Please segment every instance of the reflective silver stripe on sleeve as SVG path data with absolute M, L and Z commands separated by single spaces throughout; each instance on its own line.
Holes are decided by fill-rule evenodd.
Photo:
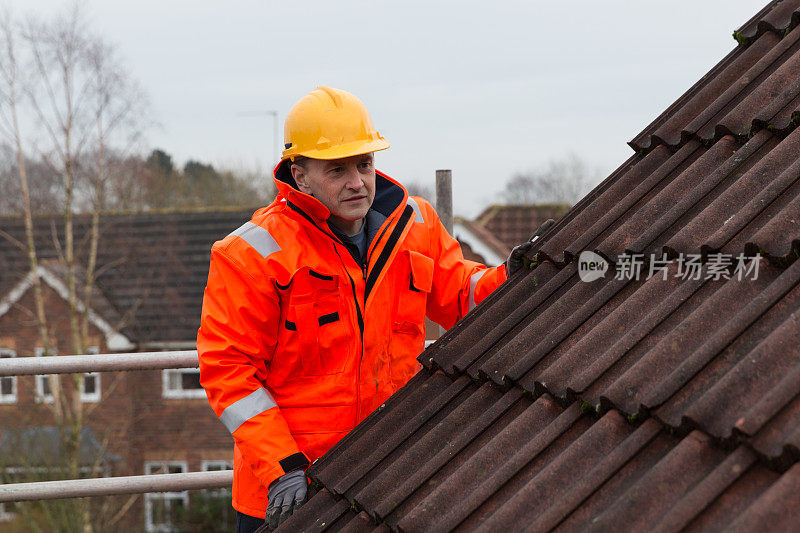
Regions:
M 415 200 L 409 196 L 406 204 L 411 206 L 416 214 L 416 218 L 415 222 L 419 223 L 423 223 L 424 219 L 420 210 L 419 206 Z
M 469 309 L 470 311 L 476 307 L 475 299 L 475 292 L 478 281 L 482 278 L 482 276 L 488 272 L 488 269 L 484 269 L 484 270 L 477 272 L 470 277 L 469 303 Z
M 251 418 L 277 405 L 274 400 L 266 389 L 262 388 L 257 390 L 227 407 L 219 417 L 221 421 L 232 434 L 237 429 L 245 422 Z
M 267 230 L 251 222 L 247 222 L 230 234 L 240 237 L 244 240 L 265 258 L 270 254 L 281 250 L 281 248 Z

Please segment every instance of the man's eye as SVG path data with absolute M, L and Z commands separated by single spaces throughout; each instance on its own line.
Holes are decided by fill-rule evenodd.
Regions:
M 340 173 L 344 170 L 343 167 L 335 167 L 331 169 L 331 172 L 336 173 Z

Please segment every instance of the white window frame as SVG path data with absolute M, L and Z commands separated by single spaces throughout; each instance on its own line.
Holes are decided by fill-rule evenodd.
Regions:
M 233 468 L 232 462 L 228 460 L 203 460 L 201 463 L 201 471 L 210 471 L 228 470 L 232 470 Z M 211 467 L 214 467 L 213 470 Z
M 162 370 L 162 393 L 164 398 L 173 399 L 200 398 L 207 398 L 205 391 L 202 387 L 198 389 L 191 389 L 185 390 L 181 388 L 177 389 L 170 387 L 170 376 L 175 375 L 179 376 L 186 373 L 199 373 L 199 369 L 189 369 L 184 368 L 180 369 L 166 369 Z M 178 380 L 179 384 L 181 381 L 179 378 Z
M 233 469 L 232 461 L 226 460 L 203 460 L 201 463 L 201 470 L 205 472 L 208 471 L 231 470 Z M 214 497 L 219 497 L 230 498 L 231 494 L 231 489 L 227 488 L 219 488 L 217 489 L 204 489 L 205 492 Z
M 0 387 L 0 404 L 13 404 L 18 402 L 17 394 L 18 390 L 17 383 L 17 376 L 8 376 L 6 377 L 0 377 L 0 383 L 4 380 L 10 380 L 12 391 L 10 394 L 3 394 Z M 0 348 L 0 359 L 16 357 L 16 353 L 14 350 L 5 348 Z M 0 507 L 0 521 L 3 521 L 4 512 L 2 504 Z
M 9 522 L 13 521 L 17 516 L 16 512 L 6 510 L 6 506 L 4 502 L 0 502 L 0 523 Z
M 82 402 L 93 403 L 99 402 L 101 397 L 101 377 L 99 372 L 89 372 L 83 374 L 83 378 L 81 382 L 81 387 L 80 396 Z M 92 393 L 85 393 L 85 388 L 86 377 L 95 377 L 95 391 Z M 87 349 L 87 354 L 92 355 L 99 354 L 100 351 L 98 346 L 92 346 Z
M 179 500 L 183 502 L 184 509 L 188 510 L 189 502 L 189 495 L 188 491 L 182 491 L 178 492 L 171 492 L 149 493 L 145 494 L 145 528 L 148 533 L 168 533 L 177 531 L 181 524 L 153 524 L 153 502 L 158 501 L 164 501 L 169 508 L 169 502 Z M 144 466 L 144 473 L 150 476 L 150 469 L 154 466 L 160 467 L 167 471 L 171 467 L 180 466 L 182 474 L 188 472 L 188 465 L 186 461 L 147 461 Z
M 35 401 L 38 403 L 54 403 L 54 397 L 51 390 L 49 394 L 45 394 L 44 389 L 44 383 L 51 375 L 47 374 L 35 375 Z M 45 351 L 43 347 L 36 347 L 34 351 L 36 357 L 43 357 Z

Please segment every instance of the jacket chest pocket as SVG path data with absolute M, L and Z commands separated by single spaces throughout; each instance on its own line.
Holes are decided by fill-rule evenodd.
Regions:
M 424 323 L 426 310 L 427 298 L 431 290 L 434 266 L 434 262 L 431 258 L 413 250 L 408 250 L 408 287 L 398 290 L 392 328 L 396 333 L 406 333 L 415 335 L 424 333 Z
M 295 370 L 299 376 L 324 376 L 343 372 L 349 359 L 351 350 L 346 313 L 339 290 L 339 276 L 324 275 L 304 267 L 293 276 L 283 328 L 287 342 L 285 346 L 279 348 L 289 353 L 294 352 L 294 360 L 297 365 Z

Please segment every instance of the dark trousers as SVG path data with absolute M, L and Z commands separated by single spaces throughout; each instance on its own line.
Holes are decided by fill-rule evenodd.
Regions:
M 236 533 L 254 533 L 259 527 L 265 523 L 265 519 L 259 518 L 244 514 L 238 511 L 237 512 L 236 529 Z

